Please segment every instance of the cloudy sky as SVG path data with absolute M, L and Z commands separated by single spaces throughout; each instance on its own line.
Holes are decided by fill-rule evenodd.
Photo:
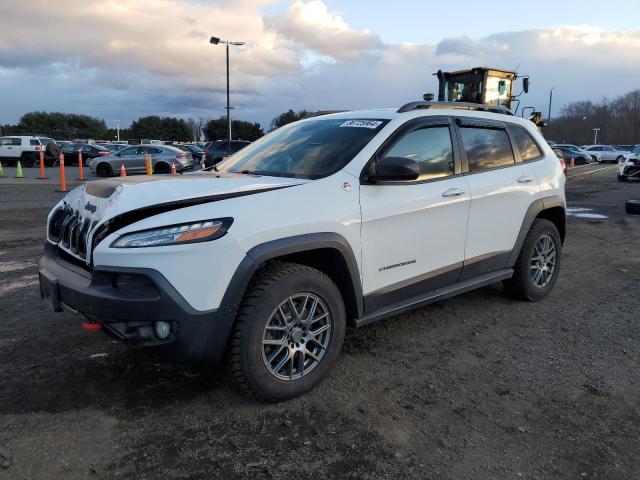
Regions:
M 640 87 L 640 3 L 636 0 L 601 2 L 565 0 L 539 0 L 535 2 L 483 2 L 460 0 L 456 2 L 342 0 L 0 0 L 0 123 L 14 123 L 27 111 L 39 110 L 84 113 L 104 118 L 111 127 L 119 118 L 123 127 L 138 117 L 150 114 L 212 118 L 225 114 L 225 48 L 208 44 L 210 35 L 247 42 L 245 46 L 232 48 L 231 65 L 233 117 L 265 124 L 278 113 L 288 109 L 335 109 L 396 106 L 437 90 L 433 71 L 485 65 L 510 69 L 531 75 L 531 92 L 523 103 L 546 111 L 549 89 L 554 86 L 555 107 L 574 100 L 611 97 Z

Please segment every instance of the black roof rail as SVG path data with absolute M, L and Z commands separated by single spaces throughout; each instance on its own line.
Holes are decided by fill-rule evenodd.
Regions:
M 328 110 L 324 111 L 319 111 L 311 113 L 309 113 L 302 118 L 304 119 L 311 118 L 319 116 L 331 114 L 342 113 L 350 111 L 351 110 Z
M 410 102 L 404 105 L 397 110 L 397 113 L 403 113 L 420 109 L 452 109 L 471 110 L 484 111 L 508 115 L 514 115 L 507 107 L 492 105 L 461 102 L 420 101 L 416 101 L 414 102 Z

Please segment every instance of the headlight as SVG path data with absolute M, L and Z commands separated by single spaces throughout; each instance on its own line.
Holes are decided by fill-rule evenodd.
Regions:
M 233 222 L 233 218 L 221 218 L 223 219 L 207 220 L 152 229 L 129 233 L 122 236 L 111 244 L 111 248 L 135 248 L 161 246 L 183 244 L 201 242 L 214 240 L 225 235 L 228 229 Z

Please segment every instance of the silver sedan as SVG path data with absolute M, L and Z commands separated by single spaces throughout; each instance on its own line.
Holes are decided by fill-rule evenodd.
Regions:
M 169 174 L 173 164 L 178 172 L 194 169 L 194 161 L 190 152 L 186 152 L 172 146 L 156 145 L 135 145 L 123 149 L 116 153 L 107 156 L 94 158 L 89 164 L 90 169 L 98 175 L 105 177 L 118 175 L 123 164 L 127 174 L 140 173 L 146 173 L 145 153 L 150 156 L 154 174 Z

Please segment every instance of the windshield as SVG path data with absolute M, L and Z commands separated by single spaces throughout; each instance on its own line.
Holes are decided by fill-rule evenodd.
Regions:
M 217 170 L 225 172 L 312 179 L 322 178 L 338 171 L 348 164 L 390 120 L 379 119 L 342 119 L 320 119 L 295 123 L 284 126 L 243 149 L 220 164 Z
M 53 139 L 44 137 L 39 137 L 41 144 L 46 146 L 47 145 L 54 142 Z

